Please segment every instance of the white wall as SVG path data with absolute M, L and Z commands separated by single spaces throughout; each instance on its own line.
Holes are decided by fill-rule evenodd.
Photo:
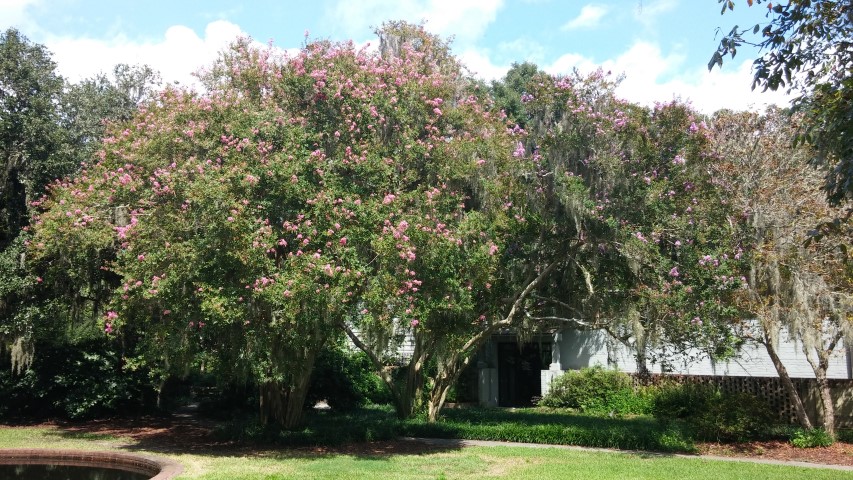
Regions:
M 560 341 L 561 365 L 564 370 L 573 369 L 597 365 L 614 366 L 621 371 L 635 372 L 637 367 L 633 351 L 619 343 L 609 341 L 607 334 L 601 331 L 564 330 Z M 750 376 L 759 377 L 776 377 L 777 373 L 763 346 L 747 345 L 741 351 L 738 357 L 724 362 L 714 362 L 706 358 L 696 362 L 685 361 L 672 363 L 670 373 L 700 375 Z M 792 378 L 814 378 L 814 374 L 799 345 L 792 342 L 780 342 L 777 351 Z M 846 347 L 841 345 L 830 360 L 829 378 L 851 379 Z M 653 373 L 661 373 L 661 365 L 648 363 L 649 370 Z

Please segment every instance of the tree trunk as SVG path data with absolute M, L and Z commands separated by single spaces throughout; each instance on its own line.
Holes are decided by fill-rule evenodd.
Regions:
M 411 418 L 416 412 L 420 406 L 423 390 L 423 379 L 421 369 L 422 361 L 413 357 L 409 364 L 404 367 L 404 378 L 392 381 L 388 384 L 394 398 L 395 407 L 398 418 L 403 419 Z
M 786 368 L 782 362 L 766 334 L 763 343 L 779 376 L 781 382 L 792 404 L 793 404 L 798 422 L 802 428 L 811 430 L 813 425 L 806 412 L 800 396 L 788 373 Z
M 267 425 L 274 421 L 283 428 L 289 430 L 301 427 L 303 422 L 304 405 L 310 383 L 310 379 L 314 364 L 314 355 L 307 357 L 301 369 L 293 375 L 291 386 L 285 386 L 279 381 L 273 380 L 261 383 L 259 387 L 259 404 L 260 420 L 263 425 Z
M 803 351 L 814 372 L 818 391 L 823 409 L 822 421 L 821 424 L 825 431 L 834 438 L 835 436 L 835 409 L 827 374 L 829 367 L 829 358 L 841 339 L 840 331 L 829 344 L 825 350 L 816 349 L 817 360 L 812 355 L 812 350 L 803 345 Z
M 823 408 L 822 425 L 825 431 L 835 439 L 835 415 L 834 402 L 832 397 L 828 379 L 826 374 L 826 370 L 822 370 L 816 377 L 818 387 Z
M 283 402 L 282 387 L 279 382 L 275 381 L 262 382 L 259 386 L 259 410 L 260 420 L 262 425 L 267 425 L 273 422 L 279 423 L 283 417 Z
M 445 362 L 440 362 L 439 366 L 439 370 L 434 380 L 428 403 L 428 423 L 435 423 L 445 403 L 447 395 L 450 389 L 458 380 L 461 373 L 468 364 L 470 360 L 470 356 L 459 362 L 458 355 L 454 355 Z

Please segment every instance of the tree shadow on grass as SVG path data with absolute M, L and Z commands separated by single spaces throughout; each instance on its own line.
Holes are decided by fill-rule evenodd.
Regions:
M 191 415 L 148 416 L 79 422 L 57 422 L 49 435 L 64 439 L 74 439 L 98 441 L 113 441 L 118 439 L 122 450 L 170 455 L 189 454 L 207 456 L 255 456 L 267 458 L 289 458 L 318 459 L 344 455 L 367 459 L 385 459 L 398 455 L 426 455 L 463 449 L 462 443 L 434 444 L 414 440 L 398 439 L 397 420 L 390 415 L 378 415 L 374 412 L 346 414 L 322 413 L 309 416 L 308 426 L 303 430 L 288 432 L 272 428 L 262 428 L 252 421 L 216 422 Z

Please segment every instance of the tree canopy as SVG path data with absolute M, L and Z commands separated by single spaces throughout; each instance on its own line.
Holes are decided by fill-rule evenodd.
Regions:
M 747 28 L 735 27 L 723 38 L 708 65 L 709 69 L 722 65 L 725 56 L 735 57 L 738 48 L 745 44 L 758 46 L 764 53 L 753 62 L 753 88 L 776 90 L 785 87 L 798 94 L 793 103 L 794 109 L 805 113 L 804 122 L 798 136 L 813 146 L 815 158 L 818 162 L 829 166 L 825 182 L 825 189 L 831 202 L 836 203 L 850 200 L 853 195 L 853 109 L 853 12 L 853 5 L 847 0 L 794 0 L 787 2 L 770 2 L 763 0 L 747 0 L 748 7 L 766 4 L 768 23 Z M 718 0 L 723 12 L 736 6 L 732 0 Z

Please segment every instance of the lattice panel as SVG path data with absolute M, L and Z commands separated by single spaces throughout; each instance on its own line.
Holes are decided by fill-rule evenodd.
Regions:
M 796 423 L 796 417 L 795 410 L 779 378 L 773 377 L 749 377 L 654 374 L 643 377 L 632 374 L 634 386 L 647 385 L 660 385 L 666 383 L 703 385 L 712 385 L 729 394 L 746 393 L 757 397 L 767 402 L 773 411 L 777 412 L 780 419 L 792 423 Z M 815 379 L 792 379 L 795 387 L 802 398 L 809 416 L 815 419 L 818 408 L 819 400 L 808 393 L 815 387 Z M 844 380 L 834 379 L 829 382 L 835 396 L 848 396 L 853 388 L 853 380 Z M 836 423 L 840 426 L 850 425 L 853 421 L 846 412 L 842 410 L 836 412 Z

